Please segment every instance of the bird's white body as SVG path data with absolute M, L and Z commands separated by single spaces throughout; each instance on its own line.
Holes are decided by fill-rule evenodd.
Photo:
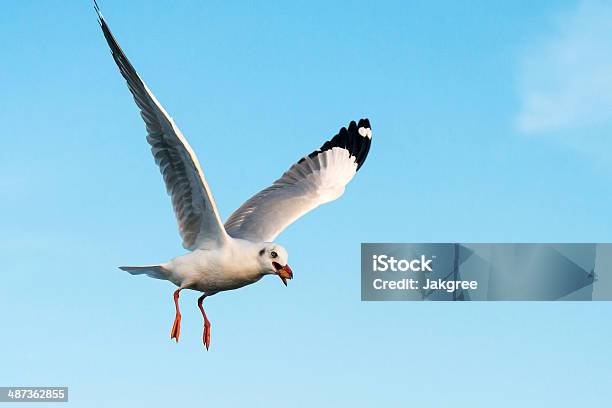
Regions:
M 268 274 L 278 274 L 288 279 L 292 279 L 292 273 L 286 264 L 288 256 L 287 252 L 282 246 L 272 243 L 259 243 L 228 237 L 222 246 L 210 247 L 203 247 L 172 259 L 168 262 L 156 265 L 129 267 L 120 268 L 132 274 L 145 274 L 151 277 L 170 281 L 181 289 L 190 289 L 199 291 L 208 296 L 220 292 L 239 288 L 256 282 Z M 283 264 L 288 270 L 281 270 Z
M 208 249 L 202 248 L 174 258 L 161 266 L 168 271 L 168 280 L 181 288 L 193 289 L 202 292 L 207 295 L 211 295 L 223 291 L 235 289 L 257 282 L 266 274 L 261 270 L 261 266 L 256 257 L 252 256 L 266 244 L 257 244 L 241 239 L 230 239 L 222 248 Z

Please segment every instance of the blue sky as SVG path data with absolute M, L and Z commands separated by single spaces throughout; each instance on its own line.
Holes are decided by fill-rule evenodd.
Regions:
M 4 63 L 0 73 L 4 149 L 0 153 L 0 208 L 3 281 L 1 288 L 0 385 L 69 385 L 71 405 L 87 407 L 176 406 L 407 406 L 600 406 L 612 397 L 611 303 L 360 303 L 359 254 L 360 242 L 610 242 L 611 238 L 612 70 L 609 3 L 589 1 L 440 2 L 271 2 L 131 1 L 103 0 L 100 5 L 121 46 L 196 150 L 223 217 L 351 120 L 370 117 L 375 139 L 367 162 L 341 199 L 318 209 L 289 227 L 277 240 L 288 249 L 296 277 L 286 289 L 276 278 L 206 300 L 212 325 L 212 350 L 203 351 L 196 292 L 182 294 L 183 328 L 178 346 L 168 339 L 173 317 L 172 284 L 122 273 L 116 266 L 164 261 L 182 252 L 169 200 L 145 142 L 143 122 L 108 52 L 89 1 L 4 2 L 0 21 Z

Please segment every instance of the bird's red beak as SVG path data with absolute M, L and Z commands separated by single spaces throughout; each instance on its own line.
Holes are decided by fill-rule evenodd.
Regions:
M 272 262 L 273 266 L 279 276 L 286 287 L 287 285 L 287 279 L 292 279 L 293 277 L 293 273 L 289 265 L 282 266 L 278 263 L 276 262 Z

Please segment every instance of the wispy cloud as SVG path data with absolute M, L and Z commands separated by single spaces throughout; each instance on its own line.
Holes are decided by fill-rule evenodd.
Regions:
M 517 120 L 517 126 L 520 131 L 527 133 L 546 133 L 557 132 L 562 133 L 572 130 L 589 128 L 594 137 L 601 140 L 601 132 L 591 130 L 602 125 L 612 124 L 612 1 L 580 1 L 573 12 L 558 17 L 555 33 L 532 44 L 521 61 L 518 78 L 518 84 L 521 106 Z

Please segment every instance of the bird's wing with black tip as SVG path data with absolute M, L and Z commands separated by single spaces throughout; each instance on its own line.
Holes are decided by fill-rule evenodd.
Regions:
M 187 249 L 193 250 L 199 247 L 220 246 L 228 238 L 220 218 L 213 196 L 205 179 L 197 158 L 187 141 L 171 118 L 139 76 L 116 41 L 99 9 L 95 3 L 95 7 L 104 36 L 111 50 L 112 55 L 134 98 L 146 126 L 148 142 L 151 146 L 151 150 L 163 176 L 167 190 L 170 195 L 177 220 L 180 234 L 183 240 L 183 246 Z
M 337 134 L 318 149 L 301 159 L 269 187 L 261 191 L 248 200 L 227 219 L 225 227 L 230 236 L 255 241 L 271 241 L 291 223 L 306 213 L 322 204 L 335 200 L 343 194 L 345 187 L 364 163 L 370 149 L 372 134 L 369 119 L 362 119 L 357 123 L 352 121 L 347 128 L 342 127 Z

